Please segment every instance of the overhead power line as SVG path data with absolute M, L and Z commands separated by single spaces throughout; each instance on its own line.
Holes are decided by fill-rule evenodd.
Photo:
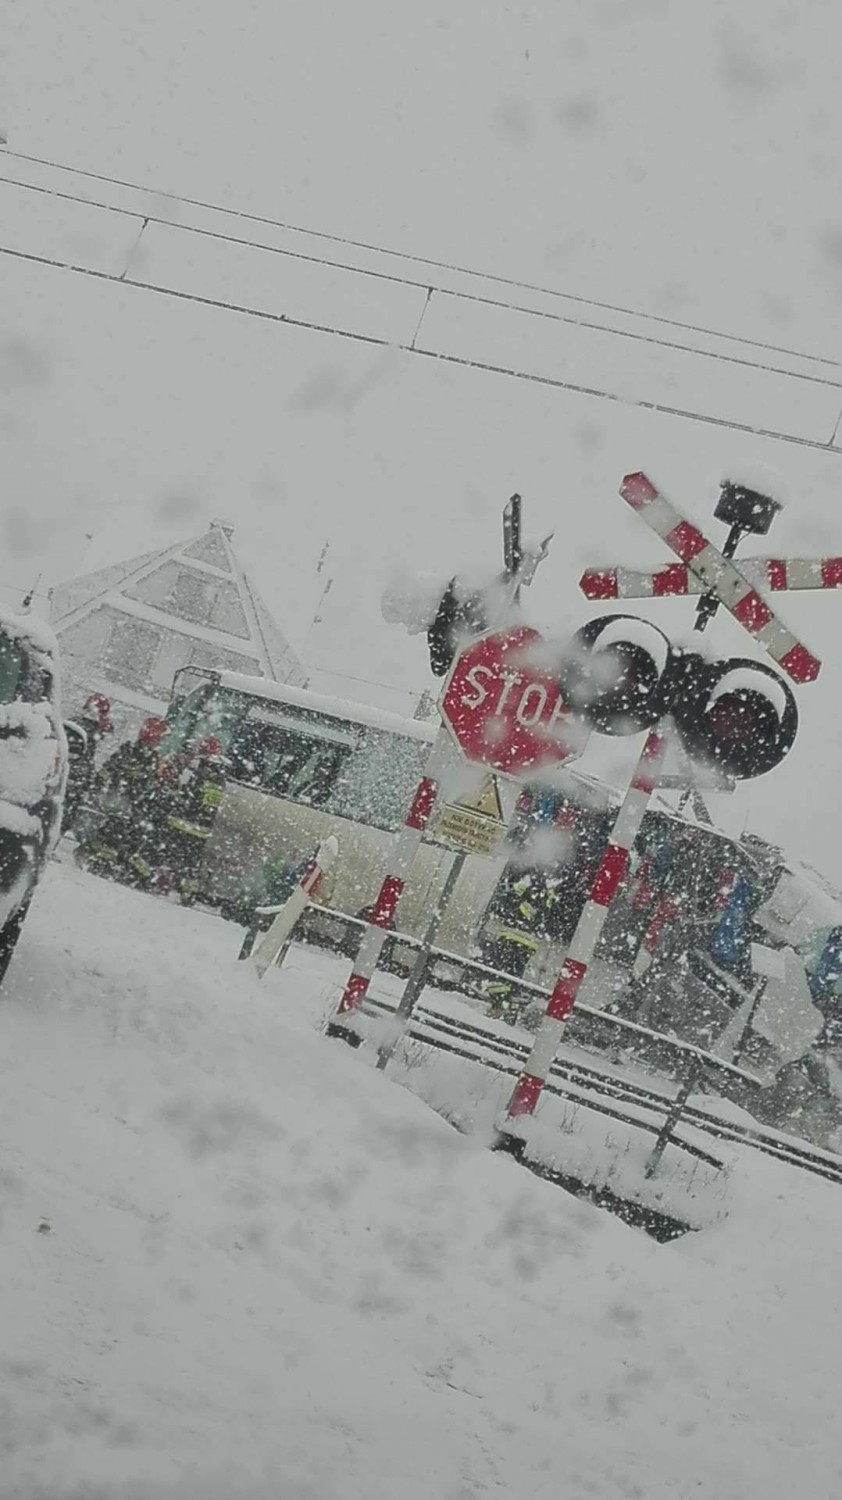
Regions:
M 391 693 L 414 699 L 420 695 L 418 689 L 397 686 L 327 667 L 311 664 L 302 660 L 301 665 L 305 670 L 313 675 L 339 678 L 357 683 L 374 686 Z
M 478 270 L 464 265 L 388 248 L 374 243 L 294 224 L 268 216 L 223 206 L 217 203 L 165 190 L 146 187 L 130 180 L 67 165 L 50 159 L 5 149 L 2 157 L 27 162 L 66 174 L 153 196 L 160 199 L 300 235 L 418 265 L 486 281 L 495 284 L 630 317 L 691 333 L 713 338 L 842 370 L 837 360 L 667 317 L 518 279 Z M 192 231 L 257 247 L 319 262 L 320 258 L 240 239 L 214 231 Z M 321 263 L 401 282 L 404 278 L 381 272 L 362 271 L 359 267 L 325 260 Z M 614 328 L 582 323 L 583 327 L 594 327 L 623 336 L 642 338 L 647 337 Z M 461 292 L 453 294 L 506 307 L 513 307 L 508 301 L 494 304 L 492 300 Z M 185 229 L 191 226 L 174 225 L 162 216 L 143 214 L 151 222 L 158 222 Z M 537 310 L 537 315 L 577 323 L 581 321 Z M 137 212 L 98 202 L 91 205 L 124 213 Z M 407 278 L 407 284 L 426 287 L 429 281 Z M 32 188 L 32 184 L 19 182 L 9 178 L 0 178 L 17 186 Z M 34 189 L 72 198 L 71 194 L 62 194 L 58 189 Z M 680 349 L 686 348 L 664 339 L 665 346 Z M 689 352 L 700 354 L 710 353 L 687 345 Z M 516 307 L 512 310 L 536 313 L 535 309 Z M 77 195 L 74 201 L 89 203 L 93 201 Z M 777 373 L 796 374 L 790 370 Z M 652 343 L 662 342 L 653 337 Z M 724 354 L 712 357 L 727 358 Z
M 31 589 L 27 589 L 26 586 L 18 583 L 14 584 L 8 582 L 0 581 L 0 588 L 20 594 L 22 598 L 28 596 L 32 598 L 38 598 L 48 600 L 52 596 L 47 592 L 41 591 L 36 588 Z
M 460 289 L 428 286 L 426 282 L 384 271 L 352 264 L 243 237 L 170 220 L 162 216 L 144 212 L 140 230 L 119 279 L 135 281 L 127 275 L 145 227 L 152 223 L 186 234 L 258 250 L 285 258 L 314 264 L 427 292 L 426 300 L 409 347 L 413 350 L 433 294 L 518 313 L 541 320 L 570 326 L 695 356 L 836 389 L 842 392 L 842 364 L 808 355 L 793 356 L 840 369 L 840 379 L 798 371 L 732 354 L 709 350 L 659 337 L 542 309 L 528 307 Z M 138 219 L 140 211 L 111 204 L 58 189 L 19 181 L 0 174 L 0 181 L 27 191 L 94 208 L 127 218 Z M 226 215 L 230 210 L 217 210 Z M 646 314 L 634 314 L 647 319 Z
M 547 388 L 562 390 L 621 406 L 680 418 L 727 430 L 825 452 L 841 453 L 831 443 L 783 432 L 660 402 L 633 398 L 599 388 L 498 363 L 420 347 L 415 343 L 401 343 L 381 336 L 352 331 L 332 325 L 257 308 L 223 299 L 161 286 L 135 278 L 128 280 L 120 275 L 0 245 L 0 255 L 84 276 L 103 283 L 114 284 L 205 307 L 211 307 L 272 323 L 324 334 L 372 347 L 387 348 L 437 362 L 512 378 Z

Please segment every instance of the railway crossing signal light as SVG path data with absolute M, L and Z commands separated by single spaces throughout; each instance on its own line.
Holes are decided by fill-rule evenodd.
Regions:
M 780 764 L 794 744 L 798 726 L 798 713 L 794 695 L 785 680 L 768 665 L 748 659 L 709 661 L 694 653 L 686 653 L 680 661 L 680 671 L 670 712 L 685 751 L 692 759 L 716 767 L 726 779 L 746 779 L 765 774 Z
M 564 695 L 572 711 L 580 715 L 593 730 L 610 735 L 631 735 L 652 727 L 669 710 L 676 674 L 676 659 L 667 636 L 650 622 L 628 615 L 611 615 L 592 620 L 576 633 L 570 658 L 561 666 L 560 679 Z
M 726 780 L 746 779 L 767 773 L 781 762 L 794 744 L 799 722 L 794 695 L 783 677 L 766 664 L 746 659 L 707 660 L 697 653 L 674 650 L 666 636 L 651 623 L 626 615 L 611 615 L 591 621 L 576 634 L 574 654 L 560 671 L 563 694 L 572 712 L 596 732 L 616 736 L 640 733 L 670 714 L 688 757 L 717 769 Z

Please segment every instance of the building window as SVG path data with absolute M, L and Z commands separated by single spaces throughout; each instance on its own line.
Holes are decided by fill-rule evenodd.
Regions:
M 233 738 L 229 750 L 229 774 L 232 780 L 299 802 L 320 805 L 327 801 L 351 749 L 351 744 L 337 743 L 335 738 L 323 738 L 316 733 L 299 733 L 292 727 L 254 716 L 243 720 Z
M 116 619 L 111 633 L 102 650 L 100 659 L 102 672 L 107 679 L 133 690 L 144 692 L 149 688 L 153 665 L 162 641 L 162 630 L 143 621 L 129 618 Z

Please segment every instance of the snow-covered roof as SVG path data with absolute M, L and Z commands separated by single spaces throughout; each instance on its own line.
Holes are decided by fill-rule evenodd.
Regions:
M 438 733 L 436 726 L 428 722 L 410 719 L 360 703 L 313 692 L 289 683 L 270 682 L 265 679 L 232 672 L 222 672 L 220 685 L 252 696 L 345 720 L 431 744 Z

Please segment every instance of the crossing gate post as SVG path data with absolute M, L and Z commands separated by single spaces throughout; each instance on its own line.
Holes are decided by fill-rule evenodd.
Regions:
M 654 1146 L 644 1168 L 644 1177 L 651 1178 L 655 1173 L 676 1126 L 680 1120 L 689 1097 L 696 1087 L 704 1071 L 704 1060 L 699 1055 L 691 1057 L 684 1080 L 676 1095 L 659 1132 Z
M 441 774 L 450 745 L 449 735 L 441 728 L 434 742 L 422 776 L 417 785 L 402 829 L 391 852 L 390 868 L 383 880 L 370 917 L 361 939 L 354 964 L 334 1016 L 327 1026 L 327 1036 L 341 1038 L 356 1047 L 360 1039 L 349 1023 L 364 1001 L 389 931 L 393 928 L 396 912 L 414 861 L 439 798 Z
M 382 1071 L 387 1067 L 399 1042 L 404 1034 L 417 1002 L 423 990 L 430 963 L 431 949 L 436 937 L 450 897 L 460 877 L 467 857 L 465 851 L 457 851 L 453 857 L 445 881 L 433 907 L 415 962 L 406 983 L 395 1017 L 396 1029 L 390 1040 L 381 1046 L 378 1053 L 377 1069 Z
M 631 852 L 652 793 L 655 789 L 665 753 L 665 734 L 660 728 L 649 731 L 636 768 L 614 823 L 609 840 L 572 938 L 530 1053 L 515 1086 L 498 1139 L 498 1145 L 506 1144 L 506 1125 L 519 1117 L 534 1113 L 559 1045 L 566 1023 L 586 976 L 612 901 L 627 870 Z

